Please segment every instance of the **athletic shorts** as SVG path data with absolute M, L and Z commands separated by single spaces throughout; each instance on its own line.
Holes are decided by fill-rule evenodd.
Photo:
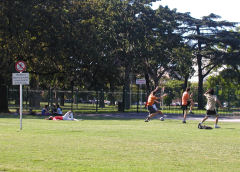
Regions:
M 187 110 L 189 105 L 191 104 L 191 101 L 187 101 L 187 105 L 182 105 L 182 109 L 185 110 Z
M 207 110 L 206 113 L 207 116 L 216 115 L 217 115 L 216 110 Z
M 152 107 L 154 106 L 147 106 L 147 108 L 150 114 L 158 112 Z

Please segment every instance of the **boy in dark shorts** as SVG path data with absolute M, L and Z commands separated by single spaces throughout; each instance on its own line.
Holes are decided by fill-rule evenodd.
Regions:
M 215 125 L 214 127 L 217 128 L 221 128 L 217 125 L 218 123 L 218 118 L 219 116 L 217 115 L 216 108 L 216 103 L 218 103 L 221 108 L 223 107 L 220 102 L 217 98 L 217 97 L 218 96 L 214 95 L 214 91 L 212 88 L 208 90 L 204 95 L 207 99 L 206 111 L 206 115 L 202 121 L 203 122 L 201 122 L 197 125 L 202 125 L 204 121 L 206 121 L 207 120 L 209 116 L 215 115 L 216 116 Z
M 145 122 L 149 122 L 151 118 L 157 115 L 158 114 L 164 115 L 163 114 L 163 113 L 157 109 L 155 104 L 153 103 L 160 103 L 160 102 L 156 100 L 163 98 L 162 97 L 167 95 L 165 94 L 161 97 L 157 97 L 155 96 L 157 91 L 159 88 L 160 87 L 156 87 L 156 89 L 151 92 L 148 98 L 147 103 L 146 105 L 149 112 L 149 114 L 145 120 Z
M 188 106 L 192 105 L 191 104 L 191 99 L 192 95 L 189 94 L 190 90 L 189 86 L 187 89 L 186 87 L 186 89 L 182 96 L 182 103 L 183 115 L 183 119 L 182 123 L 186 123 L 187 114 L 188 110 Z

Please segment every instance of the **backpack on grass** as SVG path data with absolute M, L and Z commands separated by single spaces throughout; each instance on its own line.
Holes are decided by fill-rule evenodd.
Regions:
M 214 129 L 212 127 L 205 125 L 203 125 L 199 124 L 198 127 L 200 129 Z

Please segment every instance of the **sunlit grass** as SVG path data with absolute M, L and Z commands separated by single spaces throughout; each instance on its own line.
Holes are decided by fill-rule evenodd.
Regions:
M 165 120 L 164 122 L 157 120 L 153 120 L 148 123 L 144 123 L 143 120 L 94 120 L 72 121 L 50 121 L 36 118 L 34 119 L 23 119 L 23 130 L 19 131 L 19 119 L 9 118 L 0 118 L 0 171 L 20 171 L 24 172 L 41 171 L 122 171 L 209 171 L 240 171 L 240 125 L 237 123 L 220 123 L 221 129 L 205 130 L 196 129 L 198 121 L 190 121 L 186 124 L 182 124 L 180 120 Z M 207 124 L 212 126 L 214 122 L 207 122 Z

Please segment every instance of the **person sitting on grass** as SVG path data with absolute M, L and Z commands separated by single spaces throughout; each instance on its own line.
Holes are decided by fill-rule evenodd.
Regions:
M 216 108 L 216 104 L 217 102 L 222 109 L 224 107 L 222 106 L 220 101 L 218 100 L 216 95 L 214 95 L 214 88 L 213 90 L 212 88 L 208 90 L 204 95 L 207 99 L 206 111 L 206 115 L 202 121 L 197 125 L 201 125 L 200 126 L 204 123 L 203 122 L 207 120 L 209 116 L 214 115 L 216 116 L 215 122 L 215 126 L 213 127 L 217 128 L 221 128 L 216 124 L 218 124 L 218 120 L 219 116 L 217 115 Z M 199 126 L 198 127 L 199 129 Z
M 45 119 L 47 120 L 66 120 L 79 121 L 77 119 L 73 118 L 73 112 L 72 111 L 68 111 L 64 116 L 56 116 L 52 117 L 54 116 L 49 116 L 49 117 Z
M 57 107 L 57 113 L 58 115 L 62 115 L 62 110 L 60 106 L 58 104 Z
M 57 108 L 55 104 L 51 107 L 51 114 L 54 115 L 58 115 L 57 112 Z
M 44 116 L 48 116 L 50 114 L 48 110 L 48 105 L 45 105 L 45 106 L 42 110 L 41 114 Z

